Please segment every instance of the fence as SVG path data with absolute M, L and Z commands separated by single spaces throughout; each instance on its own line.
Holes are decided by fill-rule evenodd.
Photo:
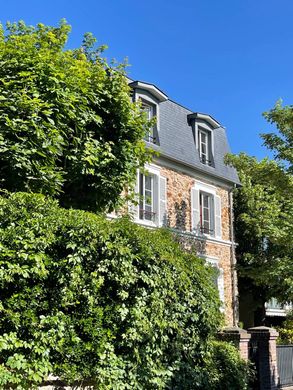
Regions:
M 279 381 L 280 386 L 283 387 L 293 386 L 293 345 L 278 345 L 277 348 L 277 361 L 278 365 Z

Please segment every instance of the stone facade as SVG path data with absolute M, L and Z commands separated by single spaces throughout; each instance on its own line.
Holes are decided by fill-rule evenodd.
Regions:
M 217 259 L 217 266 L 223 271 L 224 297 L 224 309 L 226 325 L 233 325 L 234 302 L 233 295 L 235 295 L 233 284 L 233 269 L 231 237 L 231 226 L 229 199 L 229 189 L 218 186 L 216 188 L 216 194 L 220 196 L 221 200 L 221 216 L 222 240 L 216 240 L 211 238 L 201 239 L 187 235 L 190 242 L 190 236 L 194 243 L 194 248 L 199 255 L 209 258 Z M 181 232 L 191 233 L 192 229 L 191 224 L 191 190 L 197 180 L 187 174 L 165 167 L 161 167 L 159 174 L 167 179 L 167 210 L 168 226 Z

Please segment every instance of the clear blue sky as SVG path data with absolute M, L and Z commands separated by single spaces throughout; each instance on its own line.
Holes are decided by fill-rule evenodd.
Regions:
M 259 133 L 273 130 L 262 117 L 261 113 L 273 107 L 277 99 L 282 98 L 285 104 L 293 104 L 293 52 L 292 48 L 293 36 L 293 0 L 150 0 L 146 1 L 132 0 L 75 0 L 67 1 L 16 0 L 9 2 L 1 2 L 1 22 L 23 20 L 28 24 L 42 23 L 56 25 L 61 18 L 65 18 L 73 27 L 69 42 L 69 47 L 76 47 L 80 45 L 83 33 L 90 31 L 96 36 L 99 44 L 106 44 L 110 47 L 105 54 L 109 59 L 114 57 L 120 61 L 127 56 L 131 66 L 128 70 L 131 78 L 154 83 L 172 99 L 193 110 L 210 114 L 226 127 L 232 151 L 236 153 L 243 151 L 261 158 L 268 154 L 259 137 Z

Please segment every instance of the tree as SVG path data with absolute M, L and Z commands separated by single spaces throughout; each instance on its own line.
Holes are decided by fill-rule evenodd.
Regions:
M 0 182 L 1 188 L 11 191 L 22 191 L 37 192 L 59 197 L 62 205 L 90 209 L 97 211 L 115 208 L 121 200 L 121 192 L 128 186 L 133 186 L 137 168 L 142 166 L 149 160 L 151 152 L 147 151 L 142 140 L 148 125 L 145 117 L 140 111 L 138 106 L 130 101 L 128 84 L 125 75 L 125 64 L 109 65 L 101 56 L 105 46 L 94 49 L 95 40 L 91 34 L 85 34 L 82 47 L 72 50 L 64 50 L 71 27 L 62 21 L 58 27 L 50 27 L 39 24 L 35 27 L 27 26 L 22 22 L 7 25 L 7 34 L 1 27 L 0 40 Z
M 264 112 L 264 117 L 270 122 L 276 125 L 277 129 L 279 130 L 279 134 L 272 133 L 262 134 L 262 138 L 265 140 L 264 145 L 274 152 L 275 159 L 280 162 L 284 161 L 286 163 L 285 168 L 289 173 L 293 174 L 293 106 L 282 106 L 282 100 L 278 101 L 273 109 L 265 113 Z
M 293 141 L 293 128 L 290 123 L 293 117 L 288 114 L 289 107 L 281 109 L 279 102 L 274 109 L 264 114 L 266 118 L 275 123 L 280 130 L 280 134 L 264 134 L 265 144 L 274 151 L 276 160 L 266 159 L 259 161 L 242 153 L 237 156 L 228 156 L 227 161 L 237 169 L 242 185 L 235 192 L 234 210 L 235 214 L 235 232 L 238 245 L 237 249 L 240 299 L 240 316 L 241 314 L 241 305 L 249 295 L 256 309 L 258 305 L 260 309 L 260 317 L 256 319 L 256 323 L 262 321 L 264 303 L 273 296 L 284 302 L 293 301 L 293 278 L 292 261 L 293 245 L 292 241 L 293 233 L 293 193 L 292 160 L 292 152 L 289 148 Z

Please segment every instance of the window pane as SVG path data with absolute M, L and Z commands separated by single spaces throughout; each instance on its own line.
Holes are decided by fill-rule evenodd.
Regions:
M 146 190 L 150 190 L 151 192 L 152 188 L 152 178 L 149 174 L 148 176 L 145 176 L 145 186 Z
M 205 221 L 209 221 L 209 209 L 205 208 L 204 209 L 204 219 Z

